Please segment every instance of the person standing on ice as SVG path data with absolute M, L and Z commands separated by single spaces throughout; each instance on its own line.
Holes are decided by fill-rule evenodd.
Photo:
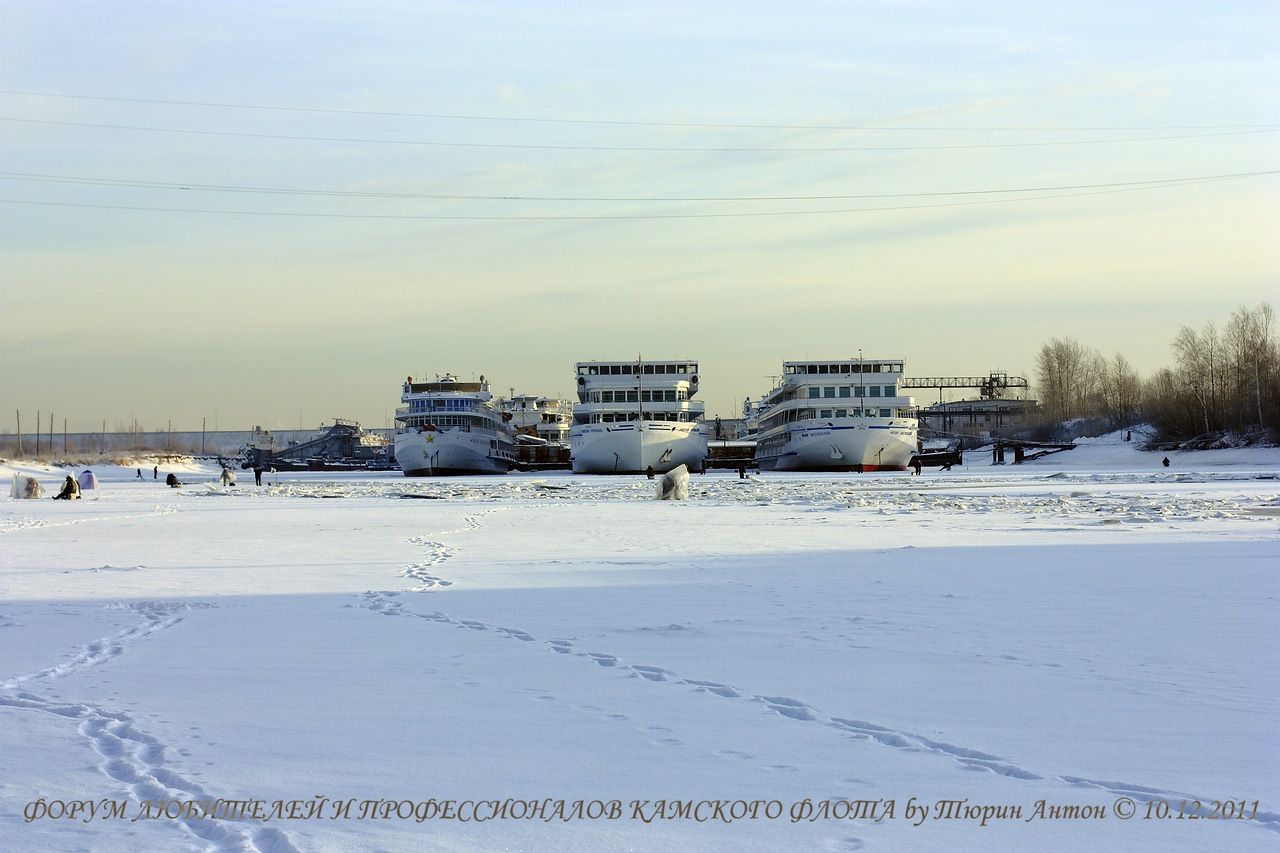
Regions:
M 234 473 L 228 468 L 224 466 L 222 470 L 221 481 L 223 486 L 234 486 L 236 481 Z
M 153 479 L 158 480 L 158 465 L 153 468 Z
M 262 469 L 260 465 L 255 465 L 253 469 L 255 477 L 255 483 L 258 487 L 262 485 Z

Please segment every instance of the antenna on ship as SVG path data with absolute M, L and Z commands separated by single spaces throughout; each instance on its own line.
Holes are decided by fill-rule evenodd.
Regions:
M 860 414 L 865 417 L 866 394 L 865 391 L 865 367 L 863 361 L 863 351 L 861 347 L 859 350 L 859 372 L 861 387 L 861 392 L 859 404 L 860 408 Z

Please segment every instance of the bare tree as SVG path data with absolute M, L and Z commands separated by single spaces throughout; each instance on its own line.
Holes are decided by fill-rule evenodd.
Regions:
M 1105 414 L 1114 428 L 1121 429 L 1132 426 L 1141 404 L 1142 392 L 1142 384 L 1141 379 L 1124 356 L 1118 352 L 1103 368 L 1099 392 Z
M 1183 440 L 1203 434 L 1230 432 L 1280 439 L 1280 348 L 1273 309 L 1265 302 L 1255 309 L 1240 307 L 1221 330 L 1211 321 L 1198 330 L 1183 326 L 1172 343 L 1177 362 L 1176 369 L 1163 371 L 1146 386 L 1144 413 L 1164 440 Z
M 1198 404 L 1200 421 L 1206 434 L 1218 428 L 1221 399 L 1226 370 L 1223 361 L 1223 350 L 1216 327 L 1210 320 L 1200 332 L 1186 326 L 1182 327 L 1172 345 L 1178 360 L 1178 376 L 1186 391 Z
M 1274 314 L 1270 305 L 1265 303 L 1254 310 L 1242 307 L 1233 313 L 1224 330 L 1223 340 L 1230 377 L 1228 391 L 1230 395 L 1229 427 L 1246 430 L 1276 428 L 1275 413 L 1280 400 L 1277 387 L 1280 383 L 1280 346 L 1277 342 Z
M 1042 406 L 1049 420 L 1060 422 L 1097 413 L 1100 409 L 1099 398 L 1103 368 L 1103 360 L 1100 355 L 1071 338 L 1054 338 L 1040 348 L 1036 362 L 1036 367 Z

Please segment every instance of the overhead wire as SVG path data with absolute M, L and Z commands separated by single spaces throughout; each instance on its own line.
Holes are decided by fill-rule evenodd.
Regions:
M 859 145 L 827 146 L 684 146 L 590 145 L 468 142 L 283 134 L 165 127 L 23 118 L 0 116 L 0 121 L 21 123 L 158 133 L 260 139 L 455 148 L 631 152 L 672 153 L 809 153 L 1001 149 L 1116 144 L 1245 135 L 1280 132 L 1280 127 L 1225 130 L 1205 133 L 1104 139 L 926 145 L 863 146 Z
M 930 126 L 865 124 L 853 125 L 829 125 L 687 122 L 505 116 L 354 109 L 243 104 L 239 103 L 92 95 L 0 89 L 0 94 L 82 100 L 248 110 L 474 121 L 680 128 L 813 130 L 848 131 L 1078 131 L 1093 131 L 1273 129 L 1280 126 L 1275 124 L 1247 125 L 1071 126 Z
M 894 211 L 1024 202 L 1138 191 L 1219 181 L 1280 174 L 1280 170 L 1232 175 L 1177 179 L 1160 182 L 1143 182 L 1106 188 L 1038 196 L 856 208 L 784 211 L 678 213 L 631 214 L 549 215 L 539 214 L 519 215 L 403 214 L 336 213 L 227 210 L 188 208 L 174 208 L 1 199 L 0 203 L 59 207 L 175 213 L 215 214 L 244 216 L 321 218 L 340 219 L 425 220 L 492 221 L 649 220 L 736 218 L 817 215 Z
M 1280 170 L 1263 171 L 1091 184 L 994 188 L 988 189 L 894 193 L 746 196 L 551 196 L 506 194 L 492 195 L 308 189 L 200 184 L 188 182 L 165 182 L 8 172 L 0 172 L 0 179 L 128 188 L 280 195 L 409 200 L 642 203 L 721 202 L 833 201 L 1009 194 L 1093 190 L 1207 182 L 1256 177 L 1278 174 Z
M 426 193 L 318 189 L 169 182 L 18 172 L 0 172 L 2 180 L 145 189 L 363 199 L 562 203 L 644 203 L 830 202 L 1013 195 L 1020 197 L 878 207 L 780 211 L 565 215 L 450 215 L 242 211 L 0 199 L 4 203 L 103 209 L 257 216 L 405 219 L 655 219 L 806 215 L 913 209 L 1062 198 L 1263 177 L 1280 173 L 1274 170 L 1138 181 L 897 193 L 716 196 L 600 196 Z M 0 116 L 0 121 L 156 133 L 343 143 L 496 149 L 680 153 L 802 153 L 904 151 L 938 151 L 1116 144 L 1272 133 L 1280 131 L 1280 125 L 1209 125 L 1051 128 L 1017 127 L 923 127 L 864 125 L 732 124 L 517 117 L 259 105 L 0 90 L 0 94 L 159 105 L 363 116 L 386 116 L 495 122 L 500 121 L 693 129 L 761 129 L 799 131 L 1012 131 L 1145 131 L 1194 130 L 1198 133 L 1099 139 L 1068 139 L 940 145 L 816 146 L 655 146 L 464 142 L 265 133 L 54 120 Z

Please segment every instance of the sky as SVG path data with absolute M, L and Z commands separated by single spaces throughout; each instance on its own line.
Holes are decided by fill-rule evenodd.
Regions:
M 405 376 L 488 377 L 495 392 L 571 396 L 575 361 L 644 358 L 698 360 L 708 416 L 733 417 L 772 386 L 785 360 L 859 357 L 902 360 L 909 376 L 979 376 L 997 370 L 1032 379 L 1037 350 L 1053 337 L 1070 337 L 1108 357 L 1120 352 L 1145 376 L 1174 362 L 1170 345 L 1181 326 L 1201 327 L 1280 296 L 1280 72 L 1280 5 L 1262 3 L 591 2 L 0 2 L 0 429 L 52 413 L 72 431 L 122 428 L 310 428 L 343 416 L 376 428 L 390 425 Z

